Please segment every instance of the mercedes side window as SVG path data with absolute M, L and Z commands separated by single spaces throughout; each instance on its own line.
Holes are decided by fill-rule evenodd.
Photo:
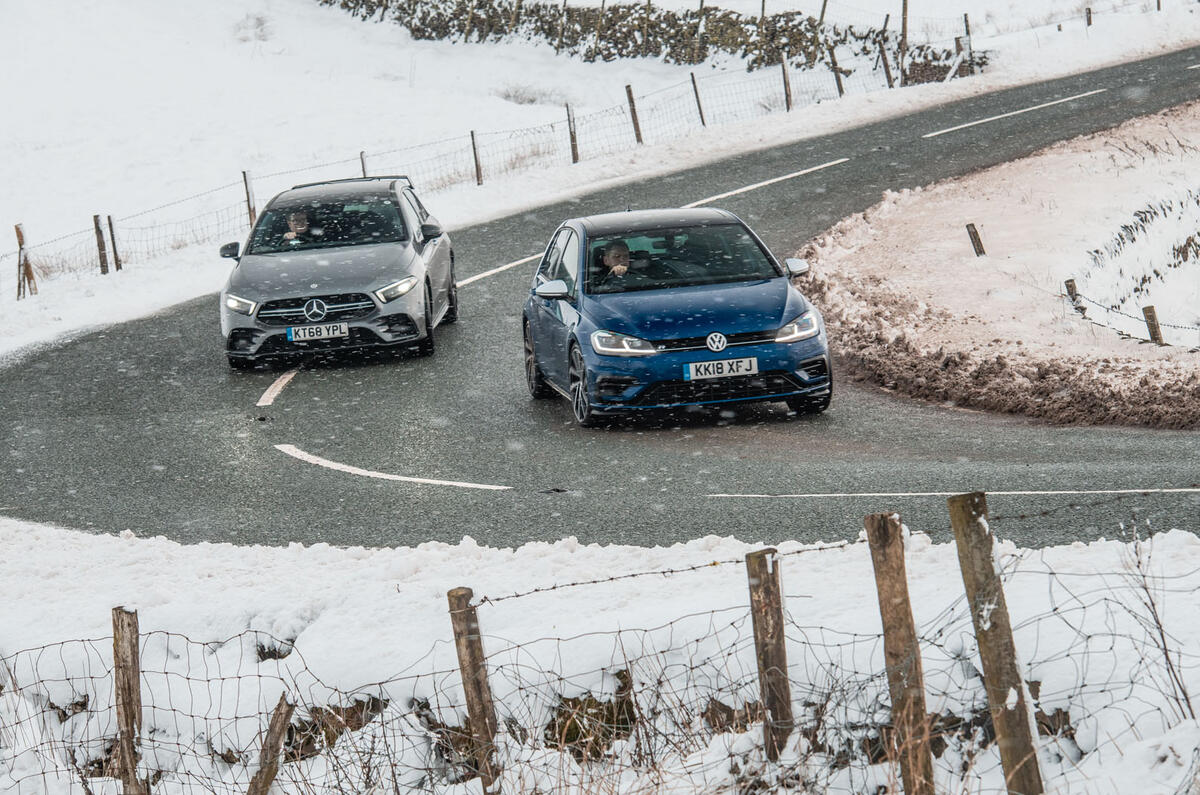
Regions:
M 407 188 L 403 190 L 403 194 L 411 203 L 417 213 L 419 220 L 423 223 L 430 217 L 430 213 L 424 206 L 411 188 Z
M 421 224 L 418 214 L 406 197 L 402 197 L 399 203 L 403 219 L 406 226 L 412 229 L 412 236 L 414 241 L 419 244 L 424 244 L 425 238 L 421 232 Z

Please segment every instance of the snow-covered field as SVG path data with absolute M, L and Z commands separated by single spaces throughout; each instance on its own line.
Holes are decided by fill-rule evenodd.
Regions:
M 890 388 L 938 402 L 1031 415 L 1059 422 L 1125 424 L 1196 429 L 1200 424 L 1200 265 L 1196 253 L 1200 211 L 1194 191 L 1200 174 L 1200 106 L 1193 103 L 1052 147 L 1037 155 L 924 189 L 887 194 L 878 205 L 839 224 L 810 244 L 805 254 L 816 263 L 813 288 L 837 328 L 832 337 L 867 376 Z M 1168 347 L 1152 346 L 1141 309 L 1154 306 Z M 976 258 L 966 230 L 968 222 L 977 226 L 987 254 Z M 1065 294 L 1068 278 L 1076 282 L 1080 315 Z
M 282 691 L 306 707 L 387 698 L 389 706 L 365 729 L 339 741 L 336 752 L 283 766 L 284 791 L 311 792 L 313 787 L 362 792 L 396 779 L 432 792 L 478 793 L 478 781 L 454 787 L 455 764 L 435 761 L 436 731 L 421 723 L 419 700 L 429 701 L 439 721 L 459 727 L 465 718 L 445 592 L 462 584 L 473 588 L 499 716 L 505 792 L 570 792 L 728 792 L 763 769 L 759 723 L 744 732 L 710 732 L 700 718 L 711 696 L 734 708 L 759 700 L 743 557 L 754 544 L 712 536 L 668 548 L 582 546 L 572 539 L 505 549 L 431 543 L 410 549 L 186 546 L 162 539 L 89 535 L 55 528 L 0 521 L 6 553 L 2 571 L 6 603 L 22 605 L 0 615 L 0 788 L 22 792 L 69 791 L 62 746 L 72 742 L 87 759 L 100 758 L 113 728 L 105 641 L 55 645 L 64 638 L 104 638 L 113 604 L 138 610 L 143 643 L 146 768 L 168 771 L 155 792 L 242 790 L 255 768 L 263 724 Z M 1053 732 L 1042 739 L 1041 768 L 1053 792 L 1149 795 L 1182 791 L 1200 735 L 1189 701 L 1200 681 L 1196 660 L 1200 543 L 1193 533 L 1174 531 L 1132 547 L 1130 529 L 1115 528 L 1120 539 L 1031 552 L 1002 543 L 997 549 L 1025 676 L 1036 690 L 1035 706 Z M 797 731 L 782 758 L 784 771 L 810 780 L 813 791 L 867 793 L 897 774 L 887 761 L 869 765 L 860 742 L 886 720 L 886 686 L 871 557 L 863 542 L 812 552 L 794 543 L 780 545 L 779 567 L 788 615 L 789 673 L 801 729 L 825 726 L 806 740 Z M 906 542 L 911 597 L 922 645 L 929 713 L 977 719 L 985 699 L 954 549 L 916 532 Z M 621 670 L 631 671 L 641 714 L 659 713 L 637 735 L 612 747 L 605 764 L 583 766 L 541 739 L 561 696 L 613 701 Z M 998 792 L 1003 790 L 996 748 L 965 727 L 936 764 L 939 792 Z M 48 702 L 65 709 L 87 695 L 89 706 L 64 720 L 44 717 Z M 678 573 L 609 581 L 624 574 L 689 569 Z M 633 763 L 649 752 L 659 760 L 656 773 Z M 261 659 L 259 647 L 290 652 L 282 659 Z M 838 748 L 850 753 L 850 766 L 831 764 Z M 1158 646 L 1156 612 L 1167 635 Z
M 412 41 L 400 27 L 362 22 L 306 0 L 207 3 L 183 13 L 146 0 L 111 6 L 103 3 L 23 2 L 4 8 L 8 25 L 23 34 L 0 52 L 0 72 L 11 76 L 11 101 L 30 122 L 0 126 L 0 148 L 10 155 L 0 163 L 0 217 L 22 225 L 33 250 L 62 235 L 83 232 L 67 242 L 93 258 L 92 214 L 116 216 L 121 239 L 170 236 L 156 225 L 194 211 L 195 201 L 132 218 L 144 211 L 223 186 L 212 223 L 242 218 L 241 171 L 262 175 L 344 160 L 341 166 L 258 181 L 258 203 L 296 180 L 357 173 L 359 151 L 381 152 L 478 129 L 517 129 L 561 119 L 563 101 L 581 113 L 621 104 L 627 82 L 643 93 L 686 81 L 688 69 L 646 58 L 599 64 L 557 57 L 550 48 L 515 44 L 467 45 Z M 948 100 L 1180 47 L 1200 41 L 1200 5 L 1169 2 L 1161 13 L 1123 6 L 1118 12 L 1096 14 L 1093 28 L 1077 23 L 992 37 L 976 34 L 975 46 L 991 54 L 986 74 L 950 83 L 852 95 L 791 114 L 779 113 L 573 164 L 548 165 L 438 192 L 429 199 L 440 219 L 453 228 L 567 197 L 584 185 L 602 187 L 919 109 Z M 213 242 L 179 248 L 168 238 L 168 256 L 130 263 L 120 275 L 67 274 L 41 284 L 38 297 L 16 303 L 12 254 L 0 255 L 0 314 L 12 320 L 0 346 L 1 355 L 104 323 L 121 322 L 218 289 L 229 265 L 213 255 Z M 986 19 L 1030 19 L 1003 3 L 973 3 L 967 10 Z M 1039 13 L 1070 15 L 1072 2 L 1043 3 Z M 891 3 L 865 4 L 871 14 L 891 12 Z M 139 301 L 127 300 L 134 281 Z M 235 222 L 229 240 L 242 235 Z
M 479 607 L 501 713 L 537 737 L 559 695 L 614 694 L 615 673 L 634 659 L 640 679 L 699 713 L 710 685 L 733 707 L 757 698 L 742 557 L 756 540 L 709 537 L 668 549 L 583 546 L 571 539 L 507 549 L 429 543 L 406 549 L 186 546 L 133 531 L 118 538 L 0 519 L 0 659 L 0 790 L 78 792 L 65 757 L 47 753 L 46 738 L 72 739 L 96 755 L 111 735 L 104 643 L 58 646 L 62 641 L 108 636 L 111 606 L 138 609 L 147 670 L 159 674 L 147 688 L 147 740 L 160 767 L 182 766 L 161 782 L 162 791 L 243 786 L 257 764 L 257 733 L 279 693 L 335 701 L 339 693 L 385 694 L 392 704 L 361 738 L 428 748 L 432 734 L 414 722 L 410 698 L 431 698 L 442 722 L 463 720 L 444 592 L 462 584 L 489 598 L 570 582 L 699 565 L 701 570 L 561 589 Z M 5 26 L 22 32 L 0 54 L 23 123 L 1 125 L 0 217 L 24 222 L 33 243 L 86 226 L 95 211 L 125 215 L 238 179 L 241 168 L 267 173 L 462 132 L 485 118 L 500 129 L 555 119 L 564 100 L 586 109 L 618 104 L 629 81 L 646 91 L 686 79 L 686 69 L 646 60 L 590 65 L 514 44 L 470 46 L 411 41 L 396 28 L 365 24 L 304 0 L 216 0 L 182 8 L 143 0 L 118 4 L 29 0 L 0 8 Z M 1176 793 L 1186 781 L 1200 732 L 1184 691 L 1196 693 L 1198 526 L 1156 536 L 1146 571 L 1167 631 L 1165 652 L 1156 646 L 1125 527 L 1106 531 L 1118 539 L 1033 552 L 1002 545 L 1009 601 L 1028 678 L 1042 682 L 1040 708 L 1065 710 L 1071 731 L 1043 741 L 1043 772 L 1059 792 Z M 1089 357 L 1127 356 L 1169 365 L 1183 352 L 1153 350 L 1085 326 L 1056 295 L 1066 275 L 1099 302 L 1120 300 L 1126 283 L 1108 271 L 1087 272 L 1089 251 L 1104 248 L 1130 213 L 1157 202 L 1184 198 L 1196 175 L 1194 151 L 1172 151 L 1146 168 L 1098 162 L 1085 140 L 963 182 L 896 196 L 835 232 L 848 246 L 886 246 L 895 259 L 926 244 L 947 273 L 981 266 L 968 256 L 962 222 L 979 223 L 989 248 L 990 294 L 974 295 L 982 331 L 1026 347 L 1045 339 Z M 1163 13 L 1098 14 L 1093 29 L 1027 30 L 1032 16 L 1078 14 L 1077 3 L 945 3 L 918 12 L 929 17 L 1013 20 L 1008 37 L 994 39 L 988 74 L 948 84 L 857 96 L 809 109 L 801 121 L 781 114 L 591 161 L 449 189 L 429 198 L 445 221 L 457 226 L 568 195 L 576 184 L 632 179 L 1002 87 L 1200 41 L 1195 5 L 1168 1 Z M 885 695 L 878 615 L 867 549 L 860 544 L 818 552 L 784 544 L 781 566 L 793 634 L 791 677 L 801 693 L 828 700 L 845 724 L 878 720 Z M 10 259 L 0 277 L 0 312 L 17 332 L 0 343 L 9 354 L 216 290 L 228 267 L 206 243 L 107 277 L 66 277 L 44 283 L 37 298 L 13 303 Z M 916 533 L 909 539 L 909 571 L 932 711 L 973 715 L 982 696 L 953 548 Z M 678 738 L 661 726 L 646 741 L 662 754 L 658 785 L 617 770 L 615 791 L 731 791 L 732 768 L 755 770 L 758 732 L 718 735 L 675 755 L 655 743 Z M 506 725 L 507 791 L 531 790 L 534 775 L 544 788 L 587 779 L 573 759 L 547 748 L 518 751 Z M 1003 788 L 994 745 L 970 759 L 968 741 L 938 761 L 940 792 L 990 792 Z M 795 739 L 784 757 L 839 791 L 864 792 L 895 774 L 887 764 L 823 771 L 822 752 Z M 344 790 L 366 791 L 364 756 L 287 765 L 283 777 L 307 775 Z M 1123 269 L 1171 243 L 1194 217 L 1194 207 L 1120 256 Z M 1096 215 L 1066 240 L 1033 220 L 1045 210 L 1074 218 L 1087 206 Z M 297 654 L 261 662 L 251 630 L 294 643 Z M 913 237 L 869 242 L 871 217 L 886 217 Z M 1064 198 L 1046 193 L 1062 172 L 1096 186 Z M 91 693 L 91 706 L 61 721 L 45 711 L 47 699 L 63 709 Z M 1185 141 L 1195 142 L 1193 110 L 1184 119 L 1167 117 Z M 1196 304 L 1155 297 L 1187 324 Z M 897 14 L 896 4 L 859 0 L 865 15 Z M 835 246 L 824 246 L 817 276 L 831 277 Z M 954 310 L 953 297 L 938 293 L 927 317 Z M 1024 240 L 1005 224 L 1011 216 L 1040 231 Z M 621 768 L 639 749 L 626 742 L 609 769 Z M 441 792 L 478 792 L 478 784 L 441 782 Z M 514 88 L 542 99 L 530 106 L 508 101 Z M 1150 120 L 1128 137 L 1150 136 L 1159 121 Z M 1008 190 L 1038 173 L 1037 190 Z M 1004 195 L 1004 213 L 977 209 Z M 933 322 L 913 326 L 934 336 L 944 328 Z M 1078 198 L 1112 192 L 1102 206 Z M 111 780 L 96 780 L 92 791 L 114 791 Z M 224 750 L 246 755 L 232 763 L 216 757 Z M 39 772 L 63 764 L 63 778 Z M 437 108 L 413 119 L 409 107 Z M 1173 686 L 1169 658 L 1183 675 Z

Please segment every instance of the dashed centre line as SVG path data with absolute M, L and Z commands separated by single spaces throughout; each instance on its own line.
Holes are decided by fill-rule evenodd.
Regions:
M 543 254 L 535 254 L 506 264 L 481 273 L 458 282 L 456 284 L 460 287 L 468 285 L 474 282 L 499 273 L 510 269 L 519 265 L 527 263 L 540 258 Z
M 261 407 L 270 406 L 278 396 L 283 389 L 296 375 L 299 371 L 299 368 L 295 368 L 281 375 L 262 395 L 255 406 Z
M 511 490 L 510 486 L 473 483 L 404 476 L 364 469 L 326 459 L 306 452 L 291 444 L 274 445 L 276 449 L 292 457 L 307 463 L 348 474 L 383 480 L 446 486 L 461 488 L 496 491 Z
M 1026 108 L 970 122 L 922 135 L 922 138 L 932 138 L 952 132 L 1006 118 L 1038 110 L 1105 92 L 1109 89 L 1097 89 L 1095 90 Z
M 1191 66 L 1185 67 L 1189 70 L 1191 70 L 1200 69 L 1200 64 L 1196 64 Z
M 682 205 L 684 209 L 694 208 L 704 204 L 755 190 L 767 186 L 832 167 L 849 161 L 849 158 L 841 158 L 823 164 L 746 186 Z

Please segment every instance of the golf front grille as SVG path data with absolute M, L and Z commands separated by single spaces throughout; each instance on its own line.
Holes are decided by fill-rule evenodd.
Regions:
M 667 381 L 654 383 L 638 395 L 635 405 L 675 405 L 726 400 L 766 398 L 777 395 L 784 396 L 809 388 L 811 384 L 801 383 L 794 375 L 784 372 L 766 372 L 748 376 L 735 376 L 689 381 Z

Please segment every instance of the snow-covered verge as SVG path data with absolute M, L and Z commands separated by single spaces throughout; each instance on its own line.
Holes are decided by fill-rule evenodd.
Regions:
M 355 174 L 359 151 L 380 152 L 440 138 L 462 138 L 468 129 L 509 129 L 562 121 L 564 101 L 580 114 L 623 105 L 626 83 L 642 94 L 688 83 L 687 69 L 648 59 L 587 63 L 516 43 L 476 45 L 413 41 L 397 26 L 365 23 L 307 0 L 217 0 L 189 9 L 143 0 L 116 5 L 55 1 L 6 5 L 0 19 L 23 35 L 0 53 L 0 71 L 12 76 L 11 103 L 34 123 L 0 127 L 0 148 L 11 155 L 0 163 L 0 218 L 23 223 L 29 244 L 94 258 L 93 213 L 113 213 L 119 241 L 139 240 L 170 253 L 129 263 L 120 275 L 69 274 L 41 283 L 39 296 L 15 302 L 11 250 L 0 258 L 0 310 L 10 330 L 0 342 L 0 353 L 9 353 L 86 329 L 149 314 L 178 301 L 217 290 L 229 264 L 215 256 L 214 245 L 243 235 L 242 226 L 190 247 L 186 239 L 244 215 L 240 172 L 280 174 L 255 186 L 259 202 L 294 181 Z M 1027 24 L 1075 12 L 1075 2 L 1042 3 L 1035 18 L 1007 3 L 973 1 L 965 6 L 983 30 L 1004 29 L 1002 36 L 976 33 L 974 45 L 989 54 L 987 73 L 943 84 L 851 94 L 803 110 L 702 129 L 572 165 L 568 160 L 426 195 L 432 209 L 451 229 L 578 195 L 581 185 L 597 189 L 893 116 L 976 94 L 1192 45 L 1200 40 L 1200 16 L 1194 3 L 1124 5 L 1116 11 L 1098 5 L 1094 26 L 1085 29 L 1082 20 L 1030 31 Z M 221 186 L 195 202 L 220 201 L 196 222 L 193 201 L 133 218 L 144 210 Z M 760 82 L 776 76 L 739 74 L 740 64 L 729 64 L 713 81 Z M 889 2 L 855 4 L 873 19 L 894 11 Z M 721 70 L 712 64 L 699 72 L 701 83 Z M 47 245 L 48 239 L 82 229 L 68 241 Z M 405 168 L 376 158 L 370 167 Z M 342 164 L 304 171 L 336 160 Z
M 983 409 L 1024 414 L 1062 423 L 1141 425 L 1168 428 L 1200 428 L 1200 264 L 1195 251 L 1200 212 L 1193 193 L 1200 175 L 1200 105 L 1191 104 L 1054 146 L 1028 158 L 923 189 L 890 194 L 867 212 L 845 219 L 801 252 L 815 263 L 811 291 L 833 326 L 832 344 L 853 375 L 920 398 Z M 1141 306 L 1155 306 L 1169 348 L 1150 345 Z M 1076 312 L 1065 294 L 1065 280 L 1075 280 L 1086 315 Z M 968 222 L 977 226 L 987 254 L 976 258 L 966 230 Z
M 458 734 L 467 719 L 445 593 L 454 586 L 472 586 L 500 728 L 498 743 L 504 792 L 735 792 L 870 792 L 898 775 L 878 735 L 886 730 L 889 702 L 872 565 L 866 543 L 808 547 L 786 542 L 777 561 L 786 602 L 789 669 L 797 727 L 777 766 L 763 764 L 758 685 L 743 558 L 755 545 L 713 536 L 666 548 L 580 545 L 573 539 L 502 549 L 432 543 L 404 549 L 182 545 L 160 538 L 98 536 L 0 520 L 0 594 L 23 609 L 0 612 L 0 790 L 23 792 L 81 792 L 80 771 L 103 773 L 114 731 L 109 608 L 118 604 L 138 611 L 142 635 L 143 770 L 155 780 L 154 793 L 242 790 L 257 767 L 261 734 L 281 692 L 299 703 L 279 781 L 285 792 L 393 790 L 459 793 L 480 791 Z M 997 546 L 1023 674 L 1030 684 L 1039 723 L 1042 771 L 1053 792 L 1174 794 L 1187 775 L 1200 735 L 1190 698 L 1200 685 L 1200 604 L 1191 596 L 1200 585 L 1200 542 L 1193 532 L 1172 531 L 1138 542 L 1104 540 L 1036 551 Z M 1003 792 L 998 756 L 984 718 L 986 701 L 954 547 L 915 533 L 906 538 L 909 587 L 922 646 L 928 709 L 946 743 L 935 745 L 938 792 Z M 111 776 L 87 780 L 93 792 L 114 792 Z M 339 714 L 350 730 L 330 728 Z

